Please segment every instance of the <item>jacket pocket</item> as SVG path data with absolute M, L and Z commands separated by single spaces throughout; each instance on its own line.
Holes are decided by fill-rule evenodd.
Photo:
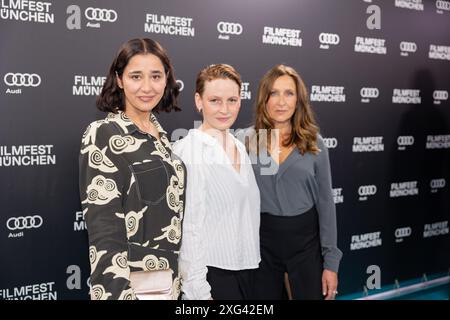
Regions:
M 153 161 L 131 166 L 136 181 L 139 198 L 145 203 L 154 205 L 157 204 L 166 197 L 166 192 L 169 182 L 168 172 L 162 160 L 156 159 Z

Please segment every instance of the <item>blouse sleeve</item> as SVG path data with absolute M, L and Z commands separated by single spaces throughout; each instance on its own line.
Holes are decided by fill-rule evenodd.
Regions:
M 318 137 L 318 146 L 320 150 L 315 167 L 315 170 L 318 187 L 318 197 L 316 205 L 317 207 L 319 218 L 320 236 L 322 251 L 322 255 L 324 259 L 324 268 L 338 273 L 339 263 L 343 253 L 337 248 L 337 236 L 336 211 L 332 193 L 331 171 L 328 150 L 325 145 L 321 136 Z
M 110 150 L 108 145 L 111 135 L 105 130 L 104 125 L 99 127 L 97 123 L 93 123 L 87 129 L 83 137 L 79 160 L 79 183 L 81 203 L 87 227 L 89 242 L 89 256 L 91 268 L 91 299 L 95 300 L 118 299 L 136 299 L 134 292 L 129 285 L 129 277 L 130 271 L 127 261 L 127 253 L 128 247 L 127 242 L 126 227 L 123 219 L 119 217 L 123 213 L 122 198 L 124 187 L 124 172 L 120 168 L 118 164 L 119 159 Z
M 182 285 L 183 299 L 192 300 L 206 300 L 211 298 L 211 288 L 206 279 L 207 269 L 205 260 L 206 252 L 204 232 L 204 225 L 206 214 L 206 191 L 202 171 L 202 165 L 194 161 L 193 157 L 189 156 L 189 153 L 193 153 L 193 146 L 183 149 L 180 144 L 175 144 L 174 148 L 174 152 L 178 154 L 185 164 L 187 169 L 186 202 L 183 220 L 183 231 L 182 241 L 179 258 L 179 267 L 182 279 Z

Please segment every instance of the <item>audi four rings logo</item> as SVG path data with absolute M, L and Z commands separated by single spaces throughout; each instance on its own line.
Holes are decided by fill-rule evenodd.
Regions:
M 338 142 L 336 138 L 323 138 L 325 146 L 329 149 L 332 148 L 336 148 L 338 143 Z
M 414 137 L 412 136 L 399 136 L 397 140 L 398 145 L 403 146 L 409 145 L 413 145 L 414 143 Z
M 450 11 L 450 2 L 446 1 L 445 1 L 440 0 L 436 1 L 436 7 L 437 9 L 446 10 Z
M 368 185 L 364 186 L 360 186 L 358 190 L 358 194 L 361 196 L 367 196 L 376 194 L 377 190 L 376 186 L 374 185 Z
M 43 219 L 42 217 L 38 215 L 33 215 L 35 216 L 26 216 L 12 217 L 7 220 L 6 224 L 8 229 L 12 231 L 17 230 L 29 229 L 34 228 L 39 228 L 43 223 Z
M 444 179 L 433 179 L 432 181 L 431 179 L 430 185 L 432 189 L 443 188 L 444 188 L 446 184 L 446 180 Z
M 396 238 L 407 237 L 411 235 L 412 233 L 412 231 L 411 227 L 405 227 L 401 228 L 397 228 L 395 231 L 395 236 Z
M 433 96 L 434 100 L 447 100 L 448 98 L 448 91 L 444 90 L 436 90 L 433 92 Z
M 416 43 L 412 42 L 406 42 L 402 41 L 400 44 L 400 50 L 406 52 L 416 52 L 417 48 L 417 47 Z
M 22 73 L 10 73 L 12 72 L 5 74 L 4 79 L 5 84 L 9 86 L 18 86 L 31 87 L 35 87 L 39 86 L 41 82 L 41 78 L 38 74 Z
M 366 98 L 376 98 L 379 96 L 379 92 L 378 88 L 374 88 L 364 87 L 360 90 L 361 97 Z
M 114 22 L 116 21 L 118 16 L 116 12 L 116 11 L 109 9 L 102 9 L 98 8 L 88 7 L 85 11 L 85 15 L 87 19 L 91 20 L 107 22 Z
M 235 23 L 225 22 L 222 21 L 217 24 L 217 29 L 219 33 L 224 34 L 229 34 L 238 35 L 242 34 L 243 29 L 242 25 L 238 23 Z
M 338 34 L 328 33 L 320 33 L 319 37 L 319 41 L 323 44 L 330 44 L 335 45 L 339 44 L 340 40 L 340 38 Z

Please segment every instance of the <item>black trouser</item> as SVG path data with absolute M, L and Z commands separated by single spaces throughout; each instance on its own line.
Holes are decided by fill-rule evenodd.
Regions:
M 323 299 L 322 292 L 322 283 L 323 259 L 321 253 L 318 218 L 317 210 L 314 207 L 308 211 L 297 216 L 289 217 L 277 216 L 262 212 L 261 219 L 260 235 L 261 247 L 261 261 L 259 269 L 255 272 L 255 299 L 272 299 L 279 300 L 286 298 L 284 282 L 284 273 L 287 272 L 293 299 Z
M 252 291 L 254 286 L 253 283 L 254 270 L 244 270 L 234 271 L 208 266 L 207 280 L 211 287 L 211 295 L 214 300 L 242 300 L 253 299 Z

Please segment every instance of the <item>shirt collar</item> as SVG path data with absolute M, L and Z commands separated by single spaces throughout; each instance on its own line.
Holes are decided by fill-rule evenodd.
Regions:
M 123 129 L 125 134 L 126 133 L 131 134 L 137 131 L 141 132 L 141 131 L 123 111 L 120 110 L 116 113 L 109 113 L 107 117 L 108 121 L 115 122 Z M 155 126 L 159 133 L 162 134 L 167 135 L 167 133 L 162 127 L 155 116 L 151 113 L 150 114 L 150 120 Z
M 167 134 L 167 133 L 162 127 L 158 121 L 156 117 L 153 113 L 150 113 L 150 119 L 153 123 L 159 132 L 160 133 Z
M 219 143 L 217 139 L 205 132 L 200 130 L 201 129 L 190 129 L 189 132 L 191 134 L 202 142 L 207 145 L 213 146 L 214 145 L 219 145 Z M 232 138 L 238 148 L 238 144 L 236 142 L 237 138 L 232 135 L 232 134 L 228 132 L 228 136 Z
M 203 143 L 211 146 L 217 144 L 217 140 L 208 134 L 198 129 L 190 129 L 188 134 L 192 134 L 195 138 L 199 140 Z

